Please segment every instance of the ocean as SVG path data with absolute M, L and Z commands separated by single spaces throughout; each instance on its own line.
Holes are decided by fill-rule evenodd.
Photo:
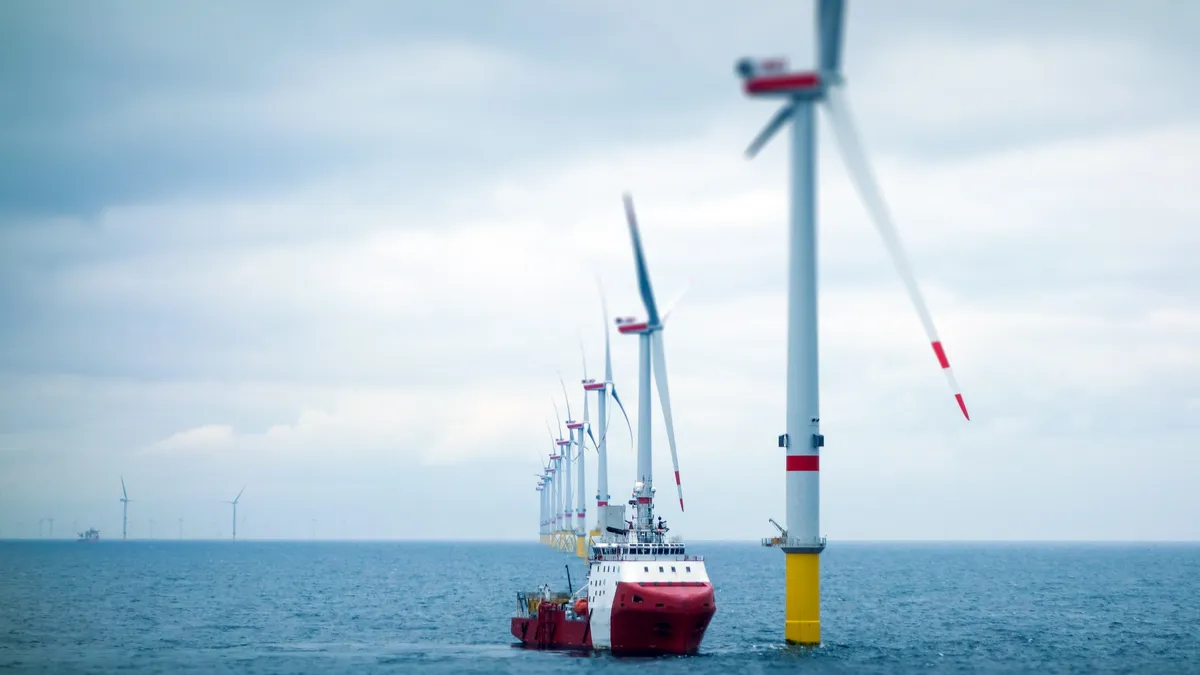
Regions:
M 583 577 L 583 562 L 534 543 L 307 542 L 197 542 L 161 540 L 86 544 L 44 541 L 0 542 L 0 671 L 19 673 L 506 673 L 632 673 L 651 666 L 653 673 L 900 672 L 1063 672 L 1200 673 L 1200 544 L 831 543 L 822 557 L 823 645 L 814 649 L 783 647 L 783 554 L 746 543 L 692 543 L 689 552 L 704 555 L 716 590 L 717 611 L 698 656 L 633 659 L 533 651 L 515 647 L 508 628 L 518 592 L 548 581 L 565 587 L 567 566 L 576 585 Z

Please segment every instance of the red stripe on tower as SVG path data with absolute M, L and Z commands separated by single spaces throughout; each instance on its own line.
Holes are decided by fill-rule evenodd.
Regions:
M 810 471 L 814 472 L 819 471 L 819 455 L 788 455 L 786 461 L 786 469 L 788 472 L 797 471 Z

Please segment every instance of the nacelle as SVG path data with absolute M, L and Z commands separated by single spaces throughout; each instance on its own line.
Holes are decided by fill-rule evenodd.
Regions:
M 748 79 L 765 76 L 782 74 L 787 71 L 788 65 L 786 58 L 778 57 L 756 59 L 747 57 L 739 60 L 736 65 L 736 72 L 744 79 Z

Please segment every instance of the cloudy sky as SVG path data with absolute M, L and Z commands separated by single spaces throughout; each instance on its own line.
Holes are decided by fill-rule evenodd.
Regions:
M 592 376 L 603 361 L 598 273 L 614 315 L 640 312 L 619 194 L 635 193 L 653 281 L 663 302 L 690 285 L 665 334 L 688 513 L 673 507 L 665 439 L 655 407 L 660 512 L 688 539 L 751 539 L 771 533 L 766 517 L 782 518 L 785 345 L 786 144 L 774 144 L 752 163 L 740 154 L 774 107 L 742 97 L 732 64 L 741 55 L 783 55 L 811 63 L 811 2 L 639 2 L 239 3 L 46 3 L 20 0 L 0 6 L 0 538 L 38 535 L 38 519 L 54 517 L 57 537 L 94 524 L 106 539 L 120 534 L 120 476 L 130 487 L 130 536 L 177 536 L 229 536 L 228 501 L 245 485 L 238 534 L 253 537 L 532 539 L 536 533 L 535 479 L 563 373 L 578 417 L 581 337 Z M 1200 539 L 1200 182 L 1200 90 L 1195 70 L 1200 7 L 1191 2 L 855 2 L 848 7 L 845 64 L 853 110 L 974 417 L 964 423 L 887 256 L 853 191 L 820 118 L 822 529 L 833 539 Z M 627 496 L 635 461 L 622 422 L 610 445 L 612 496 Z M 616 381 L 634 413 L 636 339 L 613 335 Z

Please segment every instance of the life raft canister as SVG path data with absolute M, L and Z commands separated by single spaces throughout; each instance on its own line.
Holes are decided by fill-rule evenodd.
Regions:
M 575 602 L 573 607 L 575 614 L 582 616 L 586 616 L 587 614 L 588 601 L 584 597 Z

